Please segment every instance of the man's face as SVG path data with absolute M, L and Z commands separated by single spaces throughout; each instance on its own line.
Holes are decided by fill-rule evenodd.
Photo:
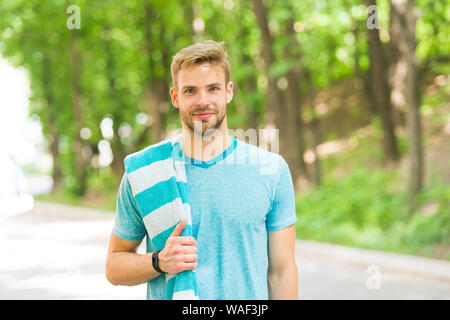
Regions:
M 177 89 L 171 87 L 170 92 L 174 106 L 179 108 L 181 117 L 184 124 L 190 131 L 196 134 L 200 134 L 201 127 L 201 135 L 211 135 L 214 130 L 206 131 L 212 129 L 223 129 L 222 126 L 227 124 L 223 122 L 226 117 L 226 106 L 231 100 L 233 96 L 233 83 L 229 82 L 225 85 L 225 72 L 220 66 L 206 63 L 199 65 L 195 65 L 184 68 L 179 71 L 177 78 Z

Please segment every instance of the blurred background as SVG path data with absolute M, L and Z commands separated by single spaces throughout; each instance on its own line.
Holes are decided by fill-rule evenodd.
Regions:
M 170 66 L 172 56 L 180 49 L 196 41 L 211 39 L 224 42 L 230 58 L 231 78 L 235 85 L 235 95 L 227 110 L 229 129 L 280 128 L 280 153 L 289 164 L 296 189 L 297 237 L 301 239 L 450 260 L 450 3 L 446 0 L 335 1 L 331 0 L 281 1 L 192 0 L 68 1 L 0 0 L 0 148 L 1 156 L 0 217 L 30 211 L 36 203 L 59 203 L 102 210 L 107 217 L 113 213 L 125 156 L 163 139 L 182 126 L 178 110 L 172 107 L 168 91 L 171 85 Z

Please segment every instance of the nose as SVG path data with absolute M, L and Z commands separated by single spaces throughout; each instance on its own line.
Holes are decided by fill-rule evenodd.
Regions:
M 207 97 L 207 92 L 203 91 L 205 90 L 200 90 L 198 96 L 197 94 L 197 99 L 196 104 L 199 106 L 207 106 L 209 105 Z

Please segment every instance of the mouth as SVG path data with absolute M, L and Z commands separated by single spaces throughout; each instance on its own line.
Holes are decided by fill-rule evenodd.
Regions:
M 211 112 L 197 112 L 199 113 L 195 113 L 192 115 L 200 119 L 206 119 L 215 114 Z

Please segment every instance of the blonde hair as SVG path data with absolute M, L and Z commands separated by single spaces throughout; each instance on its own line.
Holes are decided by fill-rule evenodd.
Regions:
M 224 46 L 224 42 L 218 42 L 211 40 L 196 43 L 182 49 L 174 56 L 171 65 L 172 81 L 175 88 L 177 88 L 177 75 L 182 68 L 198 64 L 202 64 L 206 62 L 222 67 L 225 73 L 225 84 L 228 83 L 230 75 L 230 67 L 227 54 Z

